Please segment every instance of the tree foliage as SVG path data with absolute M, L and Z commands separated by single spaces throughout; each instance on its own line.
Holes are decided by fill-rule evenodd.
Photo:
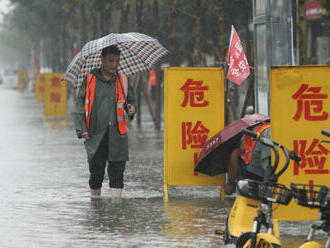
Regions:
M 1 30 L 0 42 L 18 50 L 25 56 L 29 56 L 40 53 L 42 66 L 50 68 L 54 71 L 63 71 L 71 60 L 73 52 L 73 43 L 77 43 L 79 49 L 88 41 L 97 38 L 112 32 L 141 32 L 158 38 L 162 44 L 170 50 L 169 62 L 173 65 L 184 63 L 188 65 L 193 65 L 198 57 L 199 65 L 205 65 L 205 60 L 201 60 L 201 56 L 207 54 L 211 56 L 215 56 L 218 50 L 223 51 L 225 47 L 219 48 L 219 36 L 226 42 L 221 46 L 227 46 L 229 42 L 230 27 L 233 23 L 240 34 L 244 35 L 242 41 L 248 43 L 249 38 L 247 25 L 251 19 L 252 10 L 251 1 L 241 0 L 226 1 L 222 0 L 158 0 L 157 7 L 160 21 L 156 32 L 153 18 L 155 9 L 154 0 L 52 0 L 10 0 L 14 7 L 5 17 L 5 21 Z M 222 24 L 224 33 L 219 33 L 219 1 L 225 2 Z M 221 64 L 218 57 L 215 65 Z M 29 57 L 23 61 L 32 61 Z

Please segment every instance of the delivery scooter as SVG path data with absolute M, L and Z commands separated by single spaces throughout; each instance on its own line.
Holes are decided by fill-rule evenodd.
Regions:
M 300 162 L 300 158 L 293 151 L 289 151 L 282 145 L 269 139 L 260 137 L 258 133 L 252 132 L 243 128 L 243 133 L 253 137 L 264 145 L 270 147 L 274 154 L 274 163 L 267 168 L 263 182 L 248 179 L 240 180 L 237 184 L 237 196 L 227 218 L 225 231 L 217 230 L 216 233 L 222 235 L 225 244 L 236 244 L 237 247 L 245 247 L 249 241 L 250 243 L 249 247 L 253 247 L 262 243 L 266 245 L 261 247 L 273 247 L 280 246 L 279 240 L 279 234 L 278 223 L 273 217 L 273 208 L 272 203 L 288 205 L 292 197 L 291 191 L 284 185 L 277 183 L 279 177 L 285 172 L 289 165 L 290 159 Z M 276 173 L 279 161 L 279 148 L 285 156 L 286 160 L 281 170 Z M 264 225 L 266 232 L 261 233 L 261 229 Z

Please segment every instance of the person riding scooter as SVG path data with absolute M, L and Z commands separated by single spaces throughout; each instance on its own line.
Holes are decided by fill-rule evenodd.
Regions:
M 255 180 L 262 181 L 265 173 L 265 170 L 270 162 L 271 152 L 270 148 L 263 145 L 252 138 L 251 136 L 243 135 L 240 141 L 240 144 L 235 147 L 234 148 L 230 155 L 227 167 L 227 173 L 228 179 L 224 189 L 225 194 L 229 195 L 236 192 L 236 181 L 247 178 Z M 259 133 L 261 137 L 270 138 L 270 122 L 264 122 L 250 128 L 253 131 Z

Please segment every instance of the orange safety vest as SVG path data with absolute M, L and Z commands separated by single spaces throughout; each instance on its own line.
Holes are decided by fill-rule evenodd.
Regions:
M 117 108 L 116 108 L 119 133 L 122 134 L 126 134 L 127 130 L 126 120 L 124 106 L 126 99 L 128 91 L 128 77 L 124 74 L 118 72 L 118 76 L 116 80 L 116 98 Z M 86 121 L 86 126 L 88 130 L 90 127 L 90 123 L 91 113 L 93 105 L 95 98 L 95 93 L 96 77 L 94 74 L 89 81 L 89 73 L 87 73 L 86 78 L 85 104 L 84 106 Z
M 149 82 L 150 86 L 156 86 L 156 72 L 155 70 L 151 70 L 149 73 Z
M 254 138 L 252 142 L 252 137 L 248 135 L 244 135 L 241 140 L 241 144 L 240 155 L 241 159 L 243 160 L 246 165 L 248 165 L 251 159 L 256 143 L 257 142 Z M 256 132 L 260 134 L 265 130 L 269 128 L 270 128 L 270 123 L 264 123 L 259 126 L 256 126 L 252 131 Z M 243 146 L 243 150 L 242 148 Z

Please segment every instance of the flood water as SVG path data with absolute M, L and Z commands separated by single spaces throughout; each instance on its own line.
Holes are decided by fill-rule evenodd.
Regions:
M 227 213 L 233 201 L 233 197 L 221 202 L 218 187 L 169 187 L 169 202 L 163 202 L 163 132 L 155 131 L 148 113 L 144 112 L 142 127 L 138 128 L 134 120 L 129 127 L 130 160 L 127 164 L 125 175 L 125 186 L 122 202 L 113 204 L 109 197 L 107 177 L 103 184 L 102 199 L 91 200 L 89 195 L 87 158 L 82 141 L 77 139 L 71 118 L 66 121 L 43 121 L 43 105 L 34 99 L 34 92 L 20 93 L 12 87 L 6 87 L 4 85 L 0 87 L 0 104 L 1 108 L 0 127 L 0 190 L 0 248 L 20 248 L 113 247 L 225 247 L 218 236 L 214 234 L 215 229 L 223 227 Z M 282 238 L 285 247 L 295 247 L 302 242 L 309 226 L 303 223 L 282 223 L 281 228 L 285 234 Z

